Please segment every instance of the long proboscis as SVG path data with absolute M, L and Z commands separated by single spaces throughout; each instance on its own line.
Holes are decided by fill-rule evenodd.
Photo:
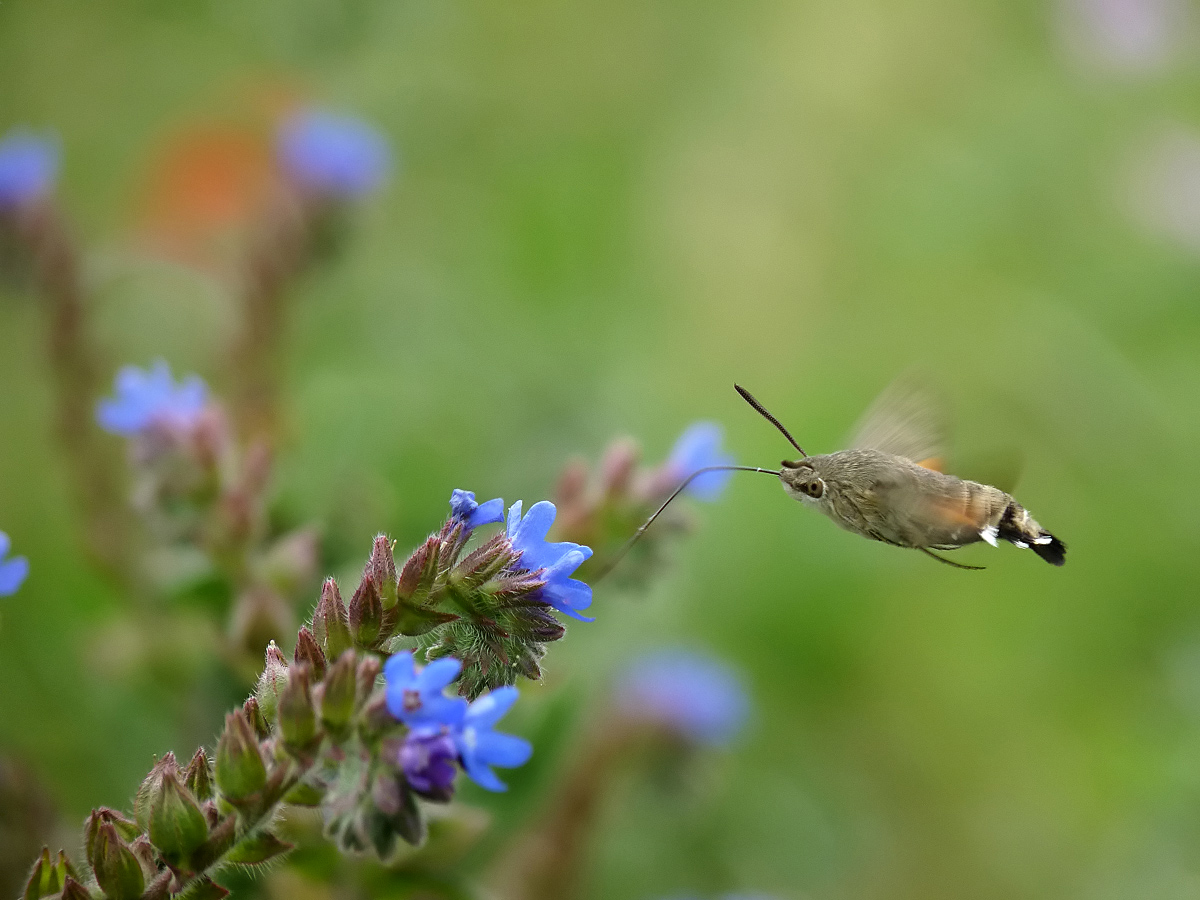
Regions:
M 693 480 L 702 475 L 718 471 L 740 471 L 764 473 L 779 477 L 779 471 L 765 468 L 732 465 L 703 467 L 689 475 L 647 520 L 625 543 L 592 581 L 593 585 L 609 574 L 624 557 L 650 526 L 666 508 Z
M 751 393 L 741 386 L 735 383 L 734 388 L 744 400 L 781 432 L 797 451 L 804 457 L 809 456 L 798 443 L 782 423 L 761 404 Z

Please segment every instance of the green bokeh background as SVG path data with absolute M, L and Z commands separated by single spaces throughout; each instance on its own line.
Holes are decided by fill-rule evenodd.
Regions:
M 686 801 L 627 779 L 612 790 L 589 862 L 588 897 L 618 900 L 752 888 L 787 898 L 1186 898 L 1200 890 L 1200 476 L 1200 281 L 1195 254 L 1140 230 L 1124 197 L 1124 174 L 1135 151 L 1166 124 L 1200 125 L 1200 70 L 1189 61 L 1136 78 L 1086 72 L 1062 48 L 1049 4 L 993 0 L 514 3 L 423 0 L 0 3 L 0 130 L 18 122 L 58 130 L 65 160 L 60 193 L 88 246 L 99 330 L 114 357 L 144 363 L 158 355 L 223 387 L 215 354 L 230 327 L 228 308 L 199 279 L 128 250 L 143 171 L 164 134 L 197 116 L 215 118 L 248 85 L 282 78 L 378 124 L 397 148 L 400 174 L 361 211 L 345 252 L 294 291 L 285 343 L 288 440 L 279 457 L 278 500 L 296 518 L 317 520 L 351 568 L 381 529 L 410 547 L 441 519 L 451 487 L 528 501 L 547 496 L 563 460 L 632 433 L 655 460 L 693 419 L 720 420 L 740 462 L 771 465 L 789 449 L 730 389 L 734 379 L 752 388 L 813 452 L 834 450 L 872 396 L 916 365 L 948 390 L 957 412 L 956 471 L 980 478 L 1020 455 L 1019 498 L 1071 547 L 1061 571 L 1010 548 L 972 547 L 957 558 L 990 567 L 972 574 L 845 534 L 803 510 L 766 479 L 738 477 L 643 599 L 597 588 L 595 625 L 575 626 L 548 659 L 554 683 L 596 684 L 639 648 L 670 641 L 711 648 L 744 670 L 758 704 L 753 728 Z M 0 605 L 0 749 L 30 760 L 71 822 L 96 804 L 125 805 L 155 752 L 191 752 L 171 687 L 97 675 L 87 647 L 123 604 L 82 561 L 61 454 L 55 448 L 42 319 L 31 297 L 0 287 L 0 525 L 34 566 L 24 590 Z

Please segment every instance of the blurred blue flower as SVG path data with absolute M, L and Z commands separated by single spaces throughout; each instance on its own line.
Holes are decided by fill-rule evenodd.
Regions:
M 7 558 L 11 545 L 10 539 L 6 533 L 0 531 L 0 596 L 9 596 L 15 593 L 28 576 L 29 570 L 28 560 L 22 556 Z
M 730 667 L 713 657 L 683 649 L 666 649 L 650 653 L 632 662 L 621 677 L 616 690 L 616 705 L 627 715 L 641 719 L 651 719 L 676 730 L 688 738 L 702 744 L 721 745 L 729 743 L 744 727 L 749 714 L 750 701 L 740 679 Z
M 401 747 L 399 755 L 399 763 L 410 786 L 418 793 L 436 799 L 448 798 L 458 771 L 457 765 L 458 753 L 454 737 L 444 730 L 436 732 L 413 732 L 408 735 Z
M 318 109 L 308 109 L 295 114 L 283 124 L 278 134 L 277 149 L 281 163 L 290 176 L 308 189 L 344 199 L 353 199 L 371 192 L 382 182 L 390 166 L 390 153 L 385 137 L 360 118 Z
M 484 788 L 494 791 L 504 791 L 508 788 L 491 770 L 492 765 L 508 768 L 524 765 L 532 754 L 532 746 L 528 741 L 512 735 L 494 732 L 493 728 L 517 700 L 519 693 L 515 687 L 507 686 L 489 692 L 471 703 L 454 737 L 463 766 L 469 777 Z
M 57 142 L 52 138 L 38 135 L 25 129 L 12 129 L 0 142 L 0 210 L 17 207 L 38 199 L 51 190 L 57 178 L 60 154 Z
M 711 422 L 697 422 L 684 431 L 675 444 L 667 461 L 667 466 L 680 481 L 699 470 L 711 466 L 732 465 L 736 462 L 733 457 L 722 450 L 723 430 L 718 424 Z M 687 487 L 686 492 L 698 499 L 711 502 L 717 500 L 732 476 L 732 471 L 709 473 L 699 476 Z
M 113 433 L 132 437 L 155 424 L 162 424 L 175 428 L 186 429 L 194 424 L 207 403 L 207 387 L 198 376 L 190 376 L 175 385 L 166 361 L 157 360 L 149 371 L 126 365 L 118 372 L 114 384 L 115 397 L 103 399 L 97 404 L 96 417 L 102 428 Z
M 543 569 L 542 578 L 546 583 L 540 592 L 541 598 L 559 612 L 581 621 L 595 621 L 578 612 L 589 607 L 592 600 L 592 588 L 584 582 L 569 577 L 593 554 L 589 547 L 569 542 L 549 542 L 545 539 L 556 516 L 556 509 L 553 503 L 546 501 L 537 502 L 522 519 L 522 501 L 517 501 L 509 509 L 506 525 L 506 533 L 513 547 L 520 555 L 519 565 L 530 570 Z
M 466 529 L 470 530 L 485 524 L 500 523 L 504 518 L 503 500 L 499 497 L 481 504 L 476 502 L 474 492 L 455 489 L 452 493 L 450 504 L 453 516 L 462 520 Z
M 462 663 L 450 657 L 436 660 L 418 671 L 411 651 L 403 651 L 390 657 L 384 665 L 385 689 L 385 702 L 391 714 L 412 728 L 456 725 L 461 722 L 466 710 L 466 701 L 461 698 L 445 696 L 444 689 L 458 676 Z

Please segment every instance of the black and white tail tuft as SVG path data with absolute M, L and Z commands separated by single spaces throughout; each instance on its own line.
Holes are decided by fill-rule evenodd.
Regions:
M 1025 509 L 1012 500 L 1003 513 L 997 531 L 997 536 L 1022 549 L 1030 548 L 1041 558 L 1052 565 L 1059 566 L 1064 565 L 1066 547 L 1064 543 L 1040 526 Z

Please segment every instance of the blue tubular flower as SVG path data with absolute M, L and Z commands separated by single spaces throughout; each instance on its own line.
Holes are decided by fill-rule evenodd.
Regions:
M 22 129 L 13 129 L 0 142 L 0 210 L 18 207 L 36 200 L 50 192 L 56 180 L 59 167 L 59 149 L 56 140 Z
M 192 426 L 207 403 L 207 386 L 196 376 L 189 376 L 176 386 L 166 361 L 158 360 L 150 370 L 142 370 L 134 366 L 123 367 L 117 374 L 114 385 L 115 398 L 101 400 L 97 405 L 96 414 L 99 424 L 108 432 L 133 437 L 155 424 L 184 429 Z
M 630 717 L 653 720 L 676 730 L 686 737 L 701 744 L 726 745 L 742 730 L 749 715 L 750 702 L 741 681 L 727 665 L 711 657 L 685 650 L 675 649 L 655 652 L 638 659 L 631 664 L 617 686 L 616 699 L 618 706 Z
M 541 590 L 542 598 L 558 611 L 582 621 L 595 621 L 578 613 L 591 605 L 592 591 L 589 585 L 570 577 L 593 553 L 589 547 L 569 542 L 552 543 L 545 540 L 556 515 L 556 509 L 553 503 L 546 501 L 537 502 L 522 519 L 522 501 L 516 501 L 509 510 L 506 526 L 506 533 L 513 547 L 520 555 L 519 565 L 530 570 L 543 570 L 542 579 L 547 583 Z
M 408 783 L 417 793 L 432 799 L 446 800 L 450 797 L 458 770 L 456 765 L 458 753 L 454 737 L 445 731 L 420 733 L 416 732 L 408 735 L 401 747 L 398 760 Z
M 29 572 L 29 562 L 24 556 L 7 558 L 11 545 L 10 539 L 4 532 L 0 532 L 0 596 L 9 596 L 15 593 L 27 577 Z
M 733 457 L 722 450 L 723 430 L 718 424 L 711 422 L 698 422 L 687 428 L 675 444 L 667 461 L 667 466 L 681 480 L 699 470 L 710 466 L 733 465 L 735 461 Z M 698 499 L 711 502 L 717 500 L 732 475 L 732 471 L 708 473 L 700 476 L 689 485 L 686 492 Z
M 479 505 L 476 501 L 474 492 L 455 489 L 452 493 L 450 504 L 453 516 L 462 520 L 465 528 L 469 531 L 482 525 L 502 522 L 504 518 L 503 500 L 499 497 Z
M 384 665 L 386 705 L 393 716 L 413 728 L 457 725 L 463 719 L 467 704 L 462 698 L 445 696 L 444 689 L 458 676 L 462 664 L 454 658 L 443 658 L 433 662 L 418 671 L 411 651 L 404 651 L 391 656 Z
M 463 767 L 471 779 L 484 788 L 494 791 L 505 791 L 508 787 L 492 772 L 491 765 L 509 768 L 523 765 L 533 755 L 530 742 L 515 736 L 496 732 L 492 729 L 517 700 L 519 693 L 516 688 L 509 686 L 494 690 L 471 703 L 464 717 L 461 728 L 456 731 L 455 740 Z
M 290 176 L 307 189 L 339 198 L 353 199 L 371 192 L 382 182 L 390 165 L 390 155 L 387 143 L 381 134 L 361 119 L 324 110 L 310 109 L 299 112 L 284 123 L 278 134 L 277 149 L 281 163 Z

